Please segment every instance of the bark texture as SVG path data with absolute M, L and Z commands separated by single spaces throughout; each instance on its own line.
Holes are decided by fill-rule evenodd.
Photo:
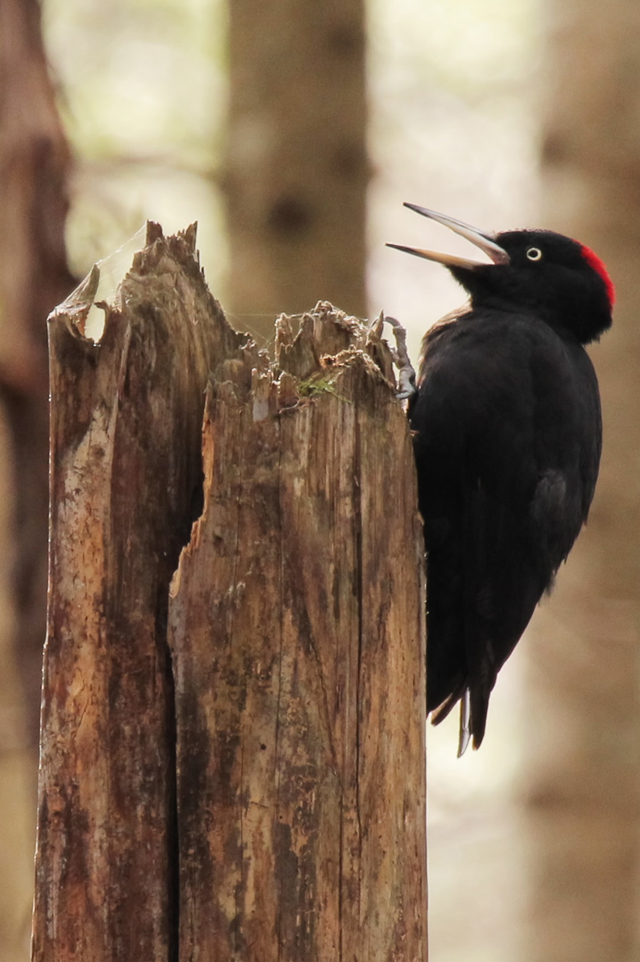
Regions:
M 533 874 L 531 916 L 533 936 L 527 942 L 527 959 L 543 962 L 631 962 L 639 954 L 638 901 L 640 786 L 640 705 L 638 693 L 638 663 L 640 612 L 640 418 L 640 331 L 639 322 L 640 196 L 637 189 L 640 143 L 637 115 L 640 104 L 640 21 L 634 0 L 617 0 L 604 6 L 591 0 L 562 1 L 548 4 L 547 110 L 544 145 L 545 224 L 586 242 L 605 260 L 618 291 L 613 328 L 590 352 L 598 372 L 603 403 L 604 447 L 599 483 L 588 524 L 559 579 L 553 598 L 537 615 L 531 630 L 532 654 L 529 743 L 528 810 Z
M 425 797 L 424 790 L 424 625 L 422 552 L 411 444 L 405 418 L 383 377 L 367 355 L 347 350 L 352 336 L 344 320 L 331 314 L 307 316 L 295 342 L 286 320 L 279 321 L 276 372 L 255 370 L 255 360 L 210 390 L 204 427 L 205 507 L 175 578 L 170 612 L 178 723 L 178 800 L 181 859 L 181 958 L 267 960 L 418 960 L 426 957 Z M 318 372 L 318 358 L 328 354 L 334 361 Z
M 273 317 L 282 310 L 292 313 L 305 311 L 323 296 L 362 317 L 366 312 L 365 273 L 365 201 L 369 173 L 366 148 L 365 15 L 363 0 L 318 0 L 273 0 L 268 4 L 253 0 L 234 0 L 229 6 L 230 98 L 224 188 L 230 249 L 229 310 L 242 316 L 239 320 L 264 337 L 273 335 Z
M 159 228 L 150 224 L 145 250 L 136 256 L 113 307 L 106 307 L 105 331 L 99 345 L 83 337 L 83 324 L 98 282 L 98 268 L 50 320 L 52 408 L 51 441 L 51 541 L 39 790 L 36 899 L 33 959 L 44 962 L 68 960 L 174 959 L 177 928 L 177 829 L 175 811 L 175 721 L 172 680 L 166 634 L 169 583 L 201 497 L 200 435 L 206 384 L 215 362 L 237 353 L 241 339 L 227 325 L 194 260 L 195 229 L 165 241 Z
M 83 324 L 96 288 L 96 273 L 51 317 L 52 471 L 50 598 L 45 666 L 33 959 L 42 962 L 122 960 L 356 960 L 426 959 L 424 571 L 411 442 L 406 421 L 395 398 L 389 351 L 376 333 L 324 304 L 305 317 L 295 337 L 288 318 L 280 318 L 275 363 L 230 329 L 193 259 L 193 231 L 167 239 L 151 224 L 147 244 L 120 288 L 99 345 L 83 337 Z

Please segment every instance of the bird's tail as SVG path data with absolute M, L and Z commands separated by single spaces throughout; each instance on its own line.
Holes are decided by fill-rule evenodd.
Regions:
M 477 692 L 472 692 L 466 687 L 462 689 L 455 689 L 437 709 L 432 712 L 431 721 L 433 725 L 438 725 L 447 717 L 458 701 L 460 701 L 460 714 L 459 735 L 457 756 L 461 757 L 468 747 L 472 738 L 474 751 L 480 747 L 485 733 L 488 699 Z

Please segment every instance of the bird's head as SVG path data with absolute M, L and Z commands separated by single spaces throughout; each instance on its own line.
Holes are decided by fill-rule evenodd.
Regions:
M 404 204 L 409 208 L 446 226 L 469 240 L 486 253 L 493 263 L 484 263 L 434 251 L 391 244 L 389 246 L 443 264 L 469 293 L 473 306 L 533 313 L 558 331 L 568 333 L 584 344 L 598 338 L 611 324 L 611 314 L 615 298 L 614 286 L 603 263 L 590 249 L 576 241 L 552 231 L 523 229 L 496 233 L 481 231 L 451 217 L 411 204 Z

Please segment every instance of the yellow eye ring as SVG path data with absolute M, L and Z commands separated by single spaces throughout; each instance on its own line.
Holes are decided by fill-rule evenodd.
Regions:
M 532 261 L 540 261 L 543 255 L 541 249 L 534 247 L 530 247 L 532 248 L 527 249 L 526 254 L 527 258 Z

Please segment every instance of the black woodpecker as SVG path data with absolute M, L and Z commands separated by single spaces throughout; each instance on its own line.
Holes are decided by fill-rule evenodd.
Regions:
M 484 738 L 489 699 L 498 673 L 522 635 L 542 594 L 552 588 L 554 577 L 586 521 L 597 481 L 602 441 L 600 401 L 596 375 L 584 347 L 610 328 L 615 289 L 602 262 L 587 246 L 552 231 L 524 229 L 498 233 L 482 232 L 451 217 L 407 203 L 409 208 L 457 232 L 481 249 L 493 263 L 483 263 L 437 252 L 395 245 L 388 246 L 443 264 L 470 295 L 467 306 L 437 323 L 424 337 L 417 391 L 409 401 L 409 417 L 414 436 L 419 496 L 427 556 L 427 709 L 436 725 L 461 701 L 459 755 L 472 737 L 476 749 Z

